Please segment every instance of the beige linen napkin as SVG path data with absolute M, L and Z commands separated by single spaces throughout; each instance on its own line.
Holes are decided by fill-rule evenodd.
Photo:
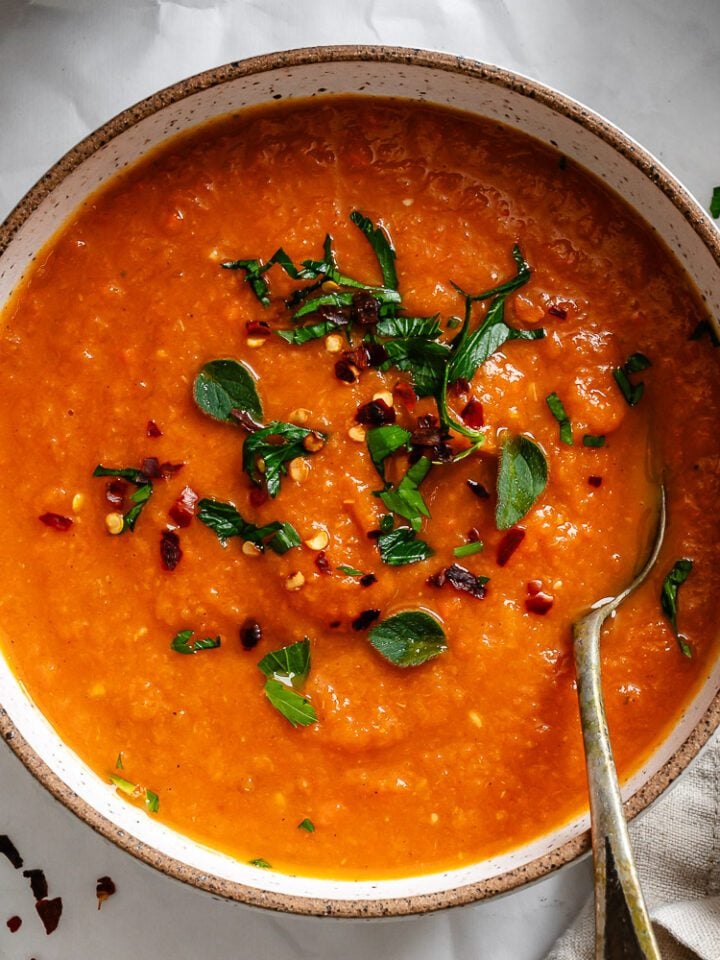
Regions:
M 630 829 L 639 871 L 663 960 L 720 960 L 720 737 L 716 735 L 697 760 L 674 788 L 646 814 L 633 824 Z M 570 930 L 556 943 L 546 960 L 592 960 L 594 927 L 591 901 L 585 907 Z

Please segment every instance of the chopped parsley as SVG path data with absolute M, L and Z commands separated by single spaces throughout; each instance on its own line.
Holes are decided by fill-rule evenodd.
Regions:
M 304 818 L 297 826 L 297 828 L 306 832 L 311 833 L 315 832 L 315 824 L 308 818 Z
M 158 813 L 160 803 L 158 794 L 151 790 L 138 785 L 116 774 L 110 774 L 109 778 L 117 790 L 131 798 L 136 800 L 143 799 L 146 807 L 150 813 Z
M 546 487 L 548 475 L 547 461 L 539 446 L 525 436 L 511 436 L 504 442 L 501 452 L 497 486 L 496 524 L 499 530 L 506 530 L 512 527 L 527 514 Z
M 466 543 L 453 549 L 453 556 L 460 558 L 470 556 L 480 552 L 484 549 L 484 543 L 479 540 Z
M 315 710 L 309 700 L 296 691 L 301 688 L 308 677 L 311 663 L 310 656 L 310 643 L 308 637 L 304 639 L 279 650 L 269 653 L 259 661 L 258 667 L 266 678 L 264 690 L 268 700 L 294 727 L 305 726 L 317 722 Z
M 294 459 L 316 453 L 324 444 L 327 439 L 326 434 L 293 424 L 279 421 L 273 421 L 265 427 L 246 436 L 243 447 L 243 468 L 255 484 L 259 486 L 265 484 L 269 495 L 276 498 L 280 490 L 281 477 L 286 473 L 288 464 Z
M 590 448 L 601 448 L 605 446 L 606 439 L 605 435 L 598 435 L 584 434 L 582 442 L 584 446 Z
M 669 621 L 680 649 L 684 656 L 692 658 L 692 650 L 685 637 L 679 633 L 677 621 L 678 611 L 678 595 L 680 586 L 686 581 L 693 567 L 693 561 L 684 557 L 683 559 L 677 560 L 665 578 L 662 587 L 660 597 L 662 609 Z
M 714 186 L 712 196 L 709 208 L 711 215 L 714 219 L 720 218 L 720 186 Z
M 191 655 L 200 651 L 219 648 L 221 645 L 221 638 L 218 636 L 214 638 L 209 637 L 192 639 L 195 631 L 188 629 L 177 633 L 171 642 L 170 646 L 173 651 L 182 654 Z
M 194 399 L 199 409 L 214 419 L 232 423 L 237 422 L 237 418 L 233 415 L 233 411 L 239 411 L 247 414 L 256 419 L 261 419 L 263 415 L 262 405 L 255 386 L 255 380 L 248 368 L 243 364 L 231 359 L 218 359 L 205 364 L 197 375 L 194 383 L 193 392 Z
M 400 566 L 423 561 L 434 554 L 432 548 L 424 541 L 418 538 L 415 530 L 407 526 L 401 526 L 396 529 L 381 533 L 376 540 L 382 562 L 391 566 Z
M 267 547 L 281 555 L 294 547 L 300 546 L 301 538 L 290 522 L 273 521 L 260 527 L 244 519 L 232 503 L 205 498 L 197 503 L 197 516 L 200 521 L 214 531 L 223 545 L 231 537 L 238 537 L 244 541 L 249 541 L 256 545 L 261 553 Z
M 568 445 L 573 445 L 573 439 L 572 426 L 563 404 L 556 392 L 553 392 L 546 397 L 546 402 L 552 414 L 559 424 L 560 430 L 560 441 Z
M 626 401 L 630 407 L 638 404 L 644 394 L 644 382 L 632 383 L 630 375 L 646 370 L 651 366 L 651 362 L 644 354 L 637 352 L 630 355 L 623 366 L 613 370 L 613 376 Z
M 447 649 L 446 637 L 442 627 L 436 618 L 422 611 L 406 611 L 387 618 L 371 629 L 369 636 L 372 646 L 387 660 L 397 666 L 402 667 L 418 666 L 439 655 Z

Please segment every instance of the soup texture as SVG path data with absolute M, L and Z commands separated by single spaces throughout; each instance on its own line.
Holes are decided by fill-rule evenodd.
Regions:
M 620 774 L 626 779 L 669 731 L 716 655 L 720 464 L 718 356 L 702 305 L 673 259 L 635 215 L 588 174 L 550 149 L 495 123 L 403 101 L 324 98 L 242 112 L 177 139 L 91 198 L 41 254 L 2 315 L 0 450 L 13 476 L 0 503 L 1 645 L 16 675 L 67 744 L 112 788 L 181 832 L 262 868 L 344 878 L 390 877 L 457 867 L 519 846 L 576 816 L 587 803 L 570 626 L 595 600 L 615 594 L 644 562 L 656 523 L 659 481 L 667 485 L 669 528 L 656 571 L 607 628 L 603 643 L 604 690 Z

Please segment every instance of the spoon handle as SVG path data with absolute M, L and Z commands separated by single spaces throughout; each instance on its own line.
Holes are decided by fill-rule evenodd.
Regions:
M 574 626 L 574 645 L 581 721 L 586 755 L 591 814 L 594 873 L 596 940 L 596 960 L 661 960 L 637 874 L 622 803 L 605 714 L 601 683 L 600 656 L 600 631 L 608 610 L 601 607 L 592 615 L 584 618 Z

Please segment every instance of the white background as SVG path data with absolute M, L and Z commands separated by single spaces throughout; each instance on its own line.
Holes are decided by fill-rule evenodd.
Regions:
M 720 0 L 381 0 L 51 0 L 0 0 L 0 217 L 4 216 L 47 167 L 84 135 L 132 103 L 185 76 L 225 62 L 273 50 L 324 43 L 382 43 L 444 50 L 510 68 L 562 90 L 612 120 L 657 156 L 707 206 L 720 172 Z M 276 916 L 218 900 L 163 877 L 111 846 L 50 799 L 8 750 L 0 744 L 0 834 L 10 834 L 25 859 L 25 867 L 44 867 L 52 896 L 62 896 L 65 908 L 59 929 L 47 938 L 36 915 L 27 882 L 0 856 L 0 960 L 124 960 L 128 957 L 158 960 L 367 960 L 540 960 L 589 892 L 589 863 L 575 865 L 536 886 L 495 901 L 431 917 L 387 922 L 328 921 Z M 119 892 L 97 912 L 94 881 L 106 873 L 114 878 Z M 11 935 L 4 922 L 15 913 L 25 921 L 19 932 Z

